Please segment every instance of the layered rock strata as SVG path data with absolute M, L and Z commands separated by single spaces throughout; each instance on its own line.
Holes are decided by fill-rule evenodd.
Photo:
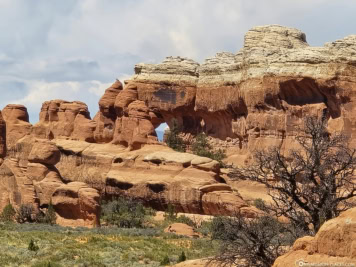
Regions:
M 102 144 L 96 144 L 67 140 L 57 140 L 56 144 L 65 155 L 57 166 L 67 181 L 84 181 L 100 191 L 103 199 L 110 199 L 120 196 L 125 196 L 136 199 L 158 210 L 166 210 L 168 204 L 173 205 L 177 212 L 216 215 L 231 215 L 239 211 L 247 217 L 257 217 L 261 212 L 248 205 L 229 185 L 225 184 L 220 175 L 219 164 L 213 160 L 187 153 L 180 153 L 160 145 L 151 145 L 138 150 L 126 152 L 125 147 Z M 87 175 L 83 176 L 74 171 L 66 171 L 66 169 L 72 170 L 76 168 Z
M 184 134 L 204 132 L 214 139 L 215 147 L 228 146 L 238 147 L 240 154 L 262 146 L 284 143 L 288 144 L 296 133 L 305 116 L 314 114 L 326 116 L 331 130 L 342 131 L 353 139 L 355 132 L 353 118 L 356 65 L 356 36 L 348 36 L 341 40 L 326 44 L 322 47 L 311 47 L 307 44 L 305 34 L 298 30 L 275 25 L 252 28 L 245 36 L 244 47 L 237 53 L 219 53 L 214 57 L 208 59 L 201 65 L 191 60 L 183 58 L 168 58 L 161 64 L 138 64 L 135 68 L 135 74 L 126 86 L 137 87 L 138 100 L 144 101 L 147 107 L 170 125 L 172 118 L 178 119 Z

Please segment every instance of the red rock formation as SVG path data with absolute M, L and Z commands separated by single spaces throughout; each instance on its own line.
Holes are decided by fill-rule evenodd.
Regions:
M 20 105 L 8 104 L 2 111 L 3 117 L 6 123 L 6 132 L 7 146 L 10 150 L 16 143 L 20 139 L 26 135 L 30 135 L 33 126 L 29 122 L 29 117 L 26 106 Z
M 94 118 L 97 125 L 94 134 L 95 142 L 100 143 L 106 143 L 112 141 L 114 133 L 115 123 L 116 119 L 115 102 L 117 96 L 122 90 L 122 86 L 121 82 L 117 80 L 113 85 L 106 90 L 104 94 L 99 101 L 99 111 Z
M 223 184 L 216 162 L 206 160 L 192 155 L 166 151 L 164 146 L 152 146 L 145 150 L 144 145 L 156 143 L 155 127 L 166 121 L 170 126 L 173 118 L 177 119 L 187 139 L 200 132 L 205 132 L 214 146 L 219 148 L 226 147 L 234 152 L 234 161 L 242 165 L 254 149 L 274 145 L 280 145 L 287 150 L 293 147 L 293 140 L 304 117 L 311 114 L 323 114 L 327 120 L 330 131 L 342 131 L 355 140 L 356 128 L 353 117 L 356 85 L 356 36 L 349 36 L 321 47 L 310 47 L 306 42 L 305 34 L 298 30 L 274 25 L 252 28 L 245 36 L 244 47 L 237 53 L 219 53 L 200 65 L 192 60 L 178 57 L 170 57 L 159 64 L 139 64 L 135 66 L 135 74 L 124 86 L 118 81 L 108 88 L 99 103 L 100 111 L 91 121 L 87 106 L 81 102 L 67 102 L 59 99 L 43 103 L 39 122 L 33 126 L 31 136 L 53 140 L 63 150 L 74 156 L 76 171 L 87 158 L 95 162 L 88 167 L 88 174 L 95 173 L 90 183 L 100 185 L 105 194 L 119 195 L 124 193 L 144 200 L 153 206 L 164 209 L 167 203 L 173 203 L 180 211 L 211 214 L 230 214 L 236 207 L 251 218 L 259 212 L 249 208 L 239 195 L 228 186 Z M 9 126 L 8 135 L 11 144 L 28 133 L 30 128 L 24 107 L 18 106 L 9 106 L 3 110 L 4 119 Z M 43 156 L 39 149 L 30 159 L 28 171 L 32 180 L 37 182 L 50 172 L 35 158 Z M 5 126 L 0 114 L 0 158 L 5 152 Z M 11 167 L 28 168 L 23 163 L 11 163 L 4 172 L 11 181 L 9 172 L 21 178 L 24 174 L 15 174 Z M 15 186 L 10 196 L 6 195 L 6 199 L 19 199 Z M 28 184 L 28 177 L 18 181 L 16 186 Z M 47 182 L 56 183 L 58 176 L 52 175 Z M 49 193 L 45 193 L 40 203 L 48 202 Z M 75 181 L 69 172 L 65 177 Z M 135 151 L 124 152 L 126 146 Z M 76 196 L 76 203 L 80 202 Z
M 293 137 L 297 132 L 303 118 L 309 114 L 324 114 L 327 118 L 331 130 L 341 130 L 353 138 L 356 129 L 353 125 L 353 92 L 356 88 L 355 74 L 356 70 L 355 64 L 356 36 L 352 36 L 315 48 L 309 46 L 306 42 L 305 34 L 298 30 L 274 25 L 252 28 L 245 36 L 244 47 L 237 53 L 219 53 L 214 57 L 208 59 L 201 65 L 187 59 L 175 58 L 167 58 L 162 64 L 138 64 L 135 69 L 136 74 L 127 84 L 137 87 L 138 99 L 144 101 L 147 107 L 169 124 L 172 117 L 178 118 L 184 132 L 193 134 L 202 131 L 213 138 L 213 144 L 217 147 L 236 147 L 239 154 L 245 154 L 259 147 L 282 143 L 286 149 L 291 147 Z
M 56 100 L 44 103 L 40 117 L 40 122 L 34 126 L 33 134 L 44 139 L 67 138 L 92 142 L 122 144 L 132 149 L 136 149 L 156 141 L 154 129 L 161 123 L 166 122 L 171 125 L 173 118 L 177 119 L 183 132 L 187 137 L 202 132 L 206 133 L 215 147 L 225 147 L 232 148 L 240 155 L 248 155 L 254 148 L 279 144 L 289 150 L 303 118 L 309 114 L 325 114 L 331 131 L 343 131 L 353 139 L 356 132 L 353 116 L 353 94 L 356 84 L 355 74 L 356 70 L 355 64 L 356 36 L 349 36 L 320 47 L 311 47 L 307 44 L 305 34 L 296 29 L 273 25 L 254 27 L 246 33 L 243 49 L 236 53 L 218 53 L 215 57 L 206 59 L 204 63 L 200 65 L 192 60 L 178 57 L 169 57 L 160 64 L 136 64 L 135 74 L 124 86 L 118 81 L 108 88 L 99 103 L 100 111 L 91 122 L 87 108 L 82 102 L 68 102 Z M 236 161 L 243 161 L 245 157 L 241 157 Z
M 97 190 L 90 187 L 84 183 L 72 183 L 66 184 L 61 175 L 55 166 L 60 160 L 60 151 L 54 143 L 47 140 L 40 140 L 29 136 L 18 141 L 18 145 L 22 150 L 6 158 L 0 168 L 0 174 L 2 181 L 0 184 L 0 210 L 10 203 L 17 208 L 22 204 L 32 204 L 35 209 L 45 208 L 52 202 L 58 215 L 57 223 L 66 226 L 94 226 L 100 224 L 99 220 L 100 210 L 99 202 L 100 198 Z M 73 189 L 76 193 L 72 194 Z M 30 150 L 27 154 L 26 150 Z
M 70 138 L 76 140 L 81 140 L 89 142 L 94 142 L 94 131 L 96 127 L 96 123 L 90 119 L 90 115 L 86 104 L 78 101 L 70 102 L 62 100 L 54 100 L 52 101 L 48 101 L 43 104 L 41 109 L 39 122 L 33 126 L 33 135 L 38 138 L 45 138 L 51 140 L 57 138 Z
M 1 211 L 8 203 L 11 203 L 15 208 L 19 208 L 22 204 L 32 204 L 35 210 L 38 210 L 38 199 L 33 182 L 30 178 L 26 176 L 26 168 L 22 165 L 20 160 L 15 158 L 6 158 L 0 168 L 2 182 L 0 186 L 1 200 L 0 207 Z
M 66 179 L 72 181 L 78 180 L 78 174 L 74 171 L 66 171 L 66 169 L 77 169 L 88 174 L 84 177 L 89 180 L 93 186 L 100 190 L 103 198 L 109 199 L 123 195 L 131 197 L 142 201 L 146 204 L 159 210 L 166 210 L 168 203 L 172 204 L 178 212 L 217 215 L 234 215 L 239 209 L 245 216 L 253 218 L 261 213 L 255 208 L 249 206 L 229 185 L 225 184 L 220 175 L 218 162 L 191 154 L 176 152 L 164 146 L 156 145 L 150 145 L 138 150 L 127 152 L 125 148 L 113 145 L 91 144 L 67 140 L 58 140 L 57 145 L 64 154 L 79 156 L 70 156 L 58 165 L 60 172 L 65 174 Z M 90 159 L 90 163 L 86 163 L 86 159 Z
M 2 115 L 2 113 L 0 110 L 0 162 L 2 158 L 5 157 L 6 153 L 6 125 Z
M 301 238 L 296 241 L 290 251 L 276 260 L 273 266 L 275 267 L 314 266 L 335 266 L 352 266 L 356 265 L 356 208 L 353 208 L 344 212 L 338 217 L 324 223 L 318 232 L 315 237 L 307 236 Z

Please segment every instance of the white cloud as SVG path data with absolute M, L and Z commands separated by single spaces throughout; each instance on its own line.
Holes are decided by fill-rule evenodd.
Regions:
M 69 101 L 76 101 L 74 100 L 85 102 L 88 106 L 92 116 L 93 117 L 98 110 L 97 101 L 111 84 L 112 83 L 102 83 L 96 80 L 85 82 L 70 81 L 62 82 L 49 82 L 37 80 L 28 80 L 24 82 L 25 86 L 28 93 L 24 97 L 10 100 L 10 102 L 25 105 L 29 110 L 31 122 L 35 122 L 40 108 L 43 102 L 55 99 L 61 99 Z
M 354 13 L 356 2 L 347 0 L 332 1 L 328 0 L 269 0 L 219 0 L 135 0 L 64 0 L 58 1 L 36 0 L 36 4 L 26 0 L 0 0 L 0 85 L 0 106 L 15 101 L 19 101 L 28 106 L 31 118 L 35 122 L 43 101 L 58 98 L 69 100 L 79 100 L 87 103 L 93 115 L 97 109 L 97 103 L 105 88 L 117 78 L 121 80 L 129 78 L 133 72 L 134 64 L 141 62 L 159 62 L 166 56 L 185 56 L 201 62 L 219 51 L 237 52 L 242 46 L 244 33 L 253 26 L 267 24 L 279 24 L 298 28 L 307 33 L 307 40 L 314 45 L 321 45 L 325 42 L 334 40 L 355 32 L 356 24 Z
M 100 98 L 104 93 L 107 88 L 111 86 L 112 83 L 102 83 L 99 81 L 93 80 L 95 81 L 91 81 L 91 84 L 92 86 L 88 88 L 88 91 L 93 94 L 94 94 Z

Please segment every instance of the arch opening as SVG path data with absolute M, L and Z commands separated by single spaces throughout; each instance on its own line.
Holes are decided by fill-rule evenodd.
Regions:
M 156 134 L 159 142 L 163 142 L 163 138 L 165 130 L 168 128 L 169 128 L 167 123 L 165 122 L 162 123 L 157 127 L 155 129 Z

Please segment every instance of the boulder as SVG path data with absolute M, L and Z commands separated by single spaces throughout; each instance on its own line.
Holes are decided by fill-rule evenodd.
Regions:
M 186 224 L 182 223 L 173 223 L 166 228 L 165 227 L 164 232 L 169 233 L 173 233 L 177 235 L 190 237 L 193 238 L 198 238 L 202 236 L 194 230 L 194 228 Z
M 316 237 L 306 236 L 296 240 L 290 251 L 276 260 L 273 267 L 316 266 L 319 264 L 328 264 L 328 266 L 352 266 L 356 264 L 356 208 L 352 208 L 344 212 L 339 216 L 324 223 L 315 236 Z

